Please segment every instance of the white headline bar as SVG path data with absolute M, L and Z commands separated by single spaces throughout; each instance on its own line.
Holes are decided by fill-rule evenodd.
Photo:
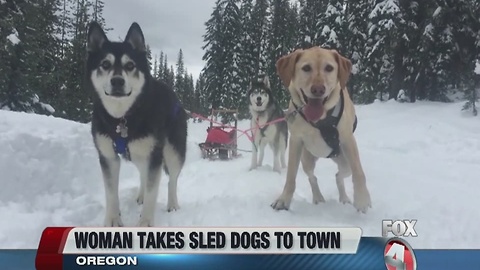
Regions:
M 97 228 L 74 228 L 69 233 L 63 250 L 63 254 L 141 254 L 150 253 L 173 254 L 314 254 L 352 254 L 356 253 L 362 232 L 360 228 L 214 228 L 184 228 L 180 227 L 144 228 L 114 228 L 101 227 Z

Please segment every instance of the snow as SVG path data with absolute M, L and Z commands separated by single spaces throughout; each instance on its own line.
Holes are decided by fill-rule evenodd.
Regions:
M 371 19 L 375 17 L 380 16 L 384 14 L 394 14 L 400 12 L 400 8 L 398 6 L 397 0 L 383 0 L 376 4 L 372 11 L 370 12 L 369 17 Z
M 55 113 L 55 109 L 49 104 L 48 104 L 41 102 L 40 101 L 39 96 L 35 94 L 33 98 L 32 97 L 32 101 L 34 104 L 38 104 L 46 111 L 47 111 L 52 114 Z
M 475 74 L 480 75 L 480 61 L 478 61 L 476 62 L 475 71 L 474 69 Z
M 437 8 L 434 12 L 432 16 L 433 17 L 437 17 L 440 13 L 442 11 L 442 7 L 438 6 L 440 7 L 437 7 Z
M 462 103 L 434 103 L 430 102 L 402 103 L 388 101 L 357 107 L 359 125 L 355 132 L 374 207 L 366 214 L 360 214 L 350 205 L 339 204 L 335 178 L 336 167 L 332 161 L 323 159 L 318 162 L 316 172 L 322 192 L 328 202 L 318 205 L 311 204 L 311 192 L 305 173 L 299 170 L 296 190 L 290 211 L 275 212 L 270 205 L 282 191 L 286 174 L 284 169 L 280 175 L 272 171 L 272 155 L 269 149 L 265 156 L 265 167 L 249 172 L 250 153 L 242 152 L 243 157 L 230 161 L 209 161 L 201 159 L 197 144 L 205 140 L 208 123 L 189 123 L 188 151 L 186 164 L 178 183 L 180 210 L 173 213 L 166 213 L 167 179 L 162 177 L 156 215 L 156 226 L 326 226 L 360 226 L 366 236 L 380 236 L 381 219 L 418 219 L 416 227 L 419 237 L 408 239 L 414 248 L 478 248 L 480 216 L 478 212 L 480 183 L 480 118 L 460 114 Z M 0 224 L 0 248 L 36 248 L 42 231 L 47 226 L 102 226 L 104 212 L 104 193 L 98 161 L 91 139 L 89 125 L 77 123 L 53 117 L 6 111 L 0 111 L 0 184 L 0 216 L 5 217 Z M 140 211 L 135 199 L 139 182 L 137 169 L 125 162 L 121 172 L 120 193 L 122 215 L 126 226 L 135 226 Z M 239 140 L 239 149 L 250 149 L 250 143 L 243 135 Z M 351 197 L 352 191 L 351 180 L 347 178 L 346 187 Z M 240 121 L 240 128 L 248 128 L 249 121 Z
M 11 43 L 15 45 L 19 43 L 20 41 L 18 37 L 18 33 L 15 28 L 14 31 L 14 32 L 8 36 L 7 37 L 7 38 Z

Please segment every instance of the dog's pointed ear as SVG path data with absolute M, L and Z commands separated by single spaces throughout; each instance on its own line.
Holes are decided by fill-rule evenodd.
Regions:
M 352 68 L 352 64 L 350 60 L 339 54 L 336 50 L 332 50 L 333 53 L 338 65 L 338 80 L 340 83 L 342 90 L 346 87 L 348 81 L 351 74 Z
M 100 50 L 104 43 L 108 40 L 102 28 L 96 21 L 90 23 L 88 30 L 87 37 L 87 51 L 90 52 L 94 52 Z
M 141 51 L 142 52 L 146 52 L 146 48 L 144 36 L 142 31 L 138 23 L 134 22 L 130 27 L 125 38 L 125 42 L 129 43 L 133 48 L 135 50 Z
M 293 52 L 280 58 L 276 63 L 276 67 L 277 73 L 279 76 L 283 84 L 288 88 L 295 74 L 295 65 L 298 61 L 302 53 L 302 50 L 297 50 Z
M 270 89 L 270 83 L 268 75 L 265 75 L 263 79 L 263 82 L 266 88 L 269 89 Z

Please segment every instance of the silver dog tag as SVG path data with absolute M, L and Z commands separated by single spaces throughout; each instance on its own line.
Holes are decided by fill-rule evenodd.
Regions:
M 119 123 L 116 128 L 116 132 L 123 138 L 127 138 L 128 136 L 128 129 L 125 122 L 123 121 Z

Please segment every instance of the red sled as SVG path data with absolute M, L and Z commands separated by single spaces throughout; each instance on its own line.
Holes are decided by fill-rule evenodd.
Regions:
M 219 110 L 212 110 L 210 118 L 210 125 L 207 129 L 207 137 L 205 142 L 198 144 L 202 152 L 202 158 L 204 159 L 217 160 L 215 159 L 225 160 L 229 160 L 234 158 L 239 157 L 237 149 L 237 131 L 238 121 L 237 117 L 238 113 L 238 110 L 232 110 L 223 109 Z M 226 124 L 214 125 L 215 120 L 214 119 L 218 113 L 227 114 L 233 114 L 234 122 L 233 126 Z

